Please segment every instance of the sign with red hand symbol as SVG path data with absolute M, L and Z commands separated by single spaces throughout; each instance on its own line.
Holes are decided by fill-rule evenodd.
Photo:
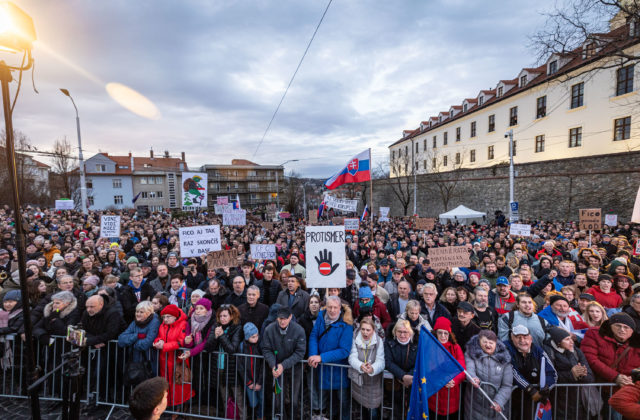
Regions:
M 307 226 L 305 231 L 306 253 L 308 255 L 306 271 L 307 275 L 306 281 L 309 288 L 328 288 L 326 287 L 339 288 L 346 287 L 346 270 L 345 233 L 344 226 Z

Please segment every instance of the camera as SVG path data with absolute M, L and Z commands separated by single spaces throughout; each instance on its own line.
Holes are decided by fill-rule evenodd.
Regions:
M 86 331 L 82 329 L 80 325 L 76 326 L 68 325 L 67 331 L 66 340 L 76 346 L 81 347 L 86 347 Z

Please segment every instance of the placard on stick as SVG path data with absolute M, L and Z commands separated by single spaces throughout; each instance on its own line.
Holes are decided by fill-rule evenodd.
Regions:
M 337 217 L 333 217 L 332 220 L 333 225 L 342 225 L 345 218 L 336 216 Z
M 230 213 L 223 213 L 223 225 L 228 226 L 246 226 L 246 210 L 235 210 Z
M 218 251 L 221 249 L 220 236 L 220 225 L 208 225 L 206 226 L 201 226 L 183 227 L 179 228 L 180 254 L 183 258 L 198 256 L 214 251 Z
M 309 210 L 308 217 L 309 224 L 310 223 L 318 223 L 317 210 Z
M 357 218 L 344 218 L 343 223 L 344 221 L 345 230 L 348 231 L 357 231 L 359 228 L 359 219 Z
M 598 230 L 602 229 L 602 213 L 601 209 L 597 208 L 598 209 L 579 209 L 579 225 L 580 229 L 585 231 L 592 230 Z
M 606 214 L 605 217 L 605 225 L 612 227 L 616 227 L 618 223 L 618 218 L 617 214 Z
M 276 253 L 275 244 L 251 244 L 250 247 L 251 257 L 255 260 L 276 260 Z
M 211 252 L 207 255 L 207 268 L 212 268 L 233 267 L 238 265 L 238 253 L 236 249 L 232 249 L 228 250 L 215 251 Z
M 531 226 L 527 224 L 520 224 L 512 223 L 510 226 L 510 235 L 526 237 L 530 237 L 531 235 Z
M 116 238 L 120 236 L 120 215 L 101 215 L 100 237 L 112 238 Z
M 433 218 L 422 218 L 419 217 L 415 218 L 415 225 L 416 229 L 421 230 L 433 230 L 435 227 L 435 219 Z
M 470 267 L 469 252 L 465 246 L 457 246 L 455 247 L 451 247 L 429 248 L 428 253 L 428 258 L 431 263 L 431 267 L 436 270 L 454 267 Z
M 262 227 L 263 227 L 268 230 L 273 230 L 274 228 L 274 222 L 268 222 L 262 221 L 264 222 L 261 222 Z

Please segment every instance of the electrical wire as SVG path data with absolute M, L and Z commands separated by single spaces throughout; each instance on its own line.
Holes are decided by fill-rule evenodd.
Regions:
M 25 61 L 27 56 L 27 51 L 25 50 L 20 68 L 19 73 L 18 83 L 15 95 L 10 109 L 10 113 L 13 114 L 13 111 L 15 107 L 20 90 L 21 86 L 23 70 Z
M 315 37 L 324 19 L 333 0 L 329 0 L 327 5 L 321 18 L 317 25 L 309 42 L 294 72 L 290 80 L 288 85 L 283 94 L 265 130 L 260 141 L 257 146 L 252 158 L 253 159 L 256 155 L 266 136 L 291 86 L 301 66 L 303 61 L 306 56 Z

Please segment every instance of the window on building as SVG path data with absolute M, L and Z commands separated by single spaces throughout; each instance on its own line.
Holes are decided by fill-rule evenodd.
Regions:
M 423 150 L 426 151 L 427 149 L 427 142 L 426 137 L 423 141 Z
M 419 169 L 419 162 L 416 161 L 415 164 L 415 171 L 417 172 Z
M 617 77 L 616 96 L 621 95 L 632 92 L 633 90 L 634 68 L 634 64 L 621 68 L 617 70 Z
M 392 153 L 392 161 L 395 160 L 395 150 L 393 150 Z
M 163 183 L 163 177 L 161 176 L 156 176 L 155 179 L 156 184 L 158 185 L 162 185 Z
M 454 114 L 454 112 L 452 109 L 450 112 L 450 118 L 453 118 Z
M 585 58 L 589 58 L 595 56 L 596 46 L 594 42 L 587 44 L 585 47 Z
M 408 163 L 405 163 L 404 168 L 404 173 L 407 174 L 408 174 Z
M 463 112 L 467 112 L 468 107 L 466 103 L 464 104 L 463 105 Z
M 92 179 L 87 179 L 86 182 L 86 188 L 88 189 L 92 189 L 93 187 Z
M 614 140 L 616 141 L 630 139 L 631 121 L 631 116 L 620 118 L 621 119 L 616 119 L 614 125 Z
M 460 164 L 461 162 L 461 155 L 458 151 L 456 154 L 455 161 L 456 164 Z
M 470 136 L 471 138 L 476 137 L 476 121 L 472 121 L 470 125 Z
M 112 180 L 113 188 L 116 189 L 122 188 L 122 180 L 120 179 L 114 179 Z
M 476 161 L 476 153 L 475 149 L 472 149 L 470 152 L 470 162 L 472 162 L 472 163 Z
M 423 169 L 426 170 L 427 168 L 427 162 L 426 158 L 423 162 Z
M 491 115 L 489 115 L 488 120 L 488 132 L 494 132 L 495 130 L 495 114 Z
M 140 177 L 140 184 L 146 185 L 147 183 L 147 177 Z
M 544 152 L 545 142 L 545 135 L 539 135 L 535 137 L 535 153 L 537 153 Z
M 154 191 L 150 191 L 149 194 L 149 198 L 154 199 L 152 198 L 156 198 L 156 192 Z
M 443 166 L 447 166 L 448 162 L 448 156 L 444 155 L 446 156 L 443 156 Z
M 557 60 L 555 60 L 549 63 L 549 75 L 554 74 L 556 73 L 558 68 L 557 65 L 558 65 Z
M 434 170 L 437 166 L 437 160 L 436 158 L 432 158 L 432 167 Z
M 461 129 L 462 128 L 458 127 L 456 129 L 456 141 L 460 141 L 461 139 Z
M 518 108 L 517 106 L 515 107 L 510 108 L 509 115 L 509 126 L 514 126 L 518 124 Z
M 141 198 L 145 199 L 149 197 L 149 195 L 147 191 L 143 191 L 142 193 L 141 191 Z
M 230 183 L 229 185 L 228 183 L 226 189 L 227 187 L 227 191 L 230 191 L 231 187 Z
M 433 141 L 433 148 L 436 148 L 437 146 L 437 136 L 433 136 L 432 143 Z
M 102 173 L 106 172 L 106 164 L 95 164 L 96 172 L 100 173 L 101 171 Z
M 485 97 L 481 96 L 479 98 L 479 106 L 482 106 L 484 102 L 484 98 Z
M 123 204 L 123 196 L 121 195 L 115 195 L 114 198 L 114 204 L 118 205 L 119 204 Z
M 494 146 L 488 146 L 488 159 L 490 160 L 494 159 Z
M 247 176 L 252 177 L 256 177 L 257 175 L 257 171 L 251 170 L 247 172 Z
M 159 198 L 163 198 L 163 191 L 157 191 L 156 193 L 156 197 Z
M 576 84 L 571 87 L 571 109 L 577 108 L 583 106 L 584 102 L 584 83 L 583 82 Z
M 405 156 L 408 156 L 408 146 L 409 145 L 405 146 Z
M 147 179 L 148 184 L 155 184 L 155 177 L 153 176 L 149 176 Z
M 447 145 L 448 143 L 448 132 L 444 132 L 443 137 L 443 145 Z
M 416 153 L 419 153 L 419 144 L 420 143 L 416 142 L 415 149 Z
M 497 93 L 497 97 L 501 97 L 503 94 L 503 87 L 501 86 L 499 87 L 498 88 Z
M 536 99 L 536 119 L 545 117 L 546 115 L 546 96 L 543 96 Z
M 94 197 L 92 196 L 88 196 L 90 197 L 87 197 L 88 204 L 89 206 L 93 206 L 95 205 L 94 202 Z
M 582 134 L 582 127 L 578 127 L 570 129 L 569 136 L 569 147 L 571 148 L 576 147 L 580 147 L 581 146 Z
M 526 85 L 527 81 L 527 76 L 526 74 L 520 77 L 520 87 L 522 87 Z

